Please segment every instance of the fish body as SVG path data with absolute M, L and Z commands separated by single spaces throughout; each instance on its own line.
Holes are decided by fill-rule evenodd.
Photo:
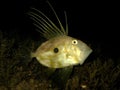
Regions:
M 56 13 L 50 3 L 48 2 L 49 5 L 53 11 L 57 20 L 59 24 L 60 28 L 57 27 L 45 14 L 38 10 L 34 8 L 31 9 L 35 11 L 34 12 L 30 12 L 29 14 L 34 22 L 34 26 L 35 25 L 42 36 L 48 40 L 44 42 L 38 47 L 38 49 L 36 51 L 31 53 L 31 57 L 35 57 L 38 61 L 38 62 L 47 67 L 52 68 L 64 68 L 66 67 L 75 65 L 80 64 L 82 65 L 83 64 L 85 60 L 89 55 L 92 51 L 92 49 L 83 42 L 82 41 L 72 37 L 68 36 L 68 31 L 67 18 L 65 13 L 66 21 L 66 28 L 65 30 L 61 23 Z
M 36 58 L 41 64 L 50 68 L 63 68 L 69 66 L 80 64 L 82 65 L 83 64 L 85 60 L 91 52 L 92 51 L 85 43 L 80 40 L 78 40 L 69 36 L 64 35 L 62 36 L 55 37 L 43 43 L 38 48 L 33 54 L 32 52 L 32 57 L 36 57 Z

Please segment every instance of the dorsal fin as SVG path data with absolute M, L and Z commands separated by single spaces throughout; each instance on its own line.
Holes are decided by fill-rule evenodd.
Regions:
M 37 31 L 39 31 L 41 35 L 47 39 L 50 39 L 54 37 L 64 35 L 68 35 L 68 31 L 67 16 L 65 12 L 66 29 L 66 31 L 64 28 L 57 15 L 51 4 L 47 1 L 47 2 L 52 10 L 59 24 L 60 28 L 57 27 L 55 23 L 51 20 L 42 12 L 37 9 L 33 8 L 30 9 L 34 11 L 29 12 L 28 15 L 30 15 L 32 20 L 34 21 L 33 24 L 37 27 Z

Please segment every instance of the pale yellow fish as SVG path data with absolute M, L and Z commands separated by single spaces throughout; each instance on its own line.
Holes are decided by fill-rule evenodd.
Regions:
M 82 65 L 83 64 L 85 60 L 89 55 L 92 51 L 92 49 L 83 42 L 82 41 L 72 37 L 68 36 L 68 31 L 67 18 L 65 13 L 66 23 L 66 30 L 65 30 L 60 21 L 56 13 L 50 3 L 48 1 L 48 3 L 53 11 L 57 19 L 60 26 L 60 28 L 59 28 L 44 14 L 40 11 L 34 8 L 32 8 L 33 12 L 29 12 L 29 14 L 34 22 L 34 25 L 38 28 L 40 33 L 44 38 L 48 39 L 47 41 L 42 43 L 35 52 L 32 52 L 31 57 L 35 57 L 39 62 L 40 63 L 45 66 L 51 68 L 64 68 L 70 66 L 72 66 L 80 64 Z

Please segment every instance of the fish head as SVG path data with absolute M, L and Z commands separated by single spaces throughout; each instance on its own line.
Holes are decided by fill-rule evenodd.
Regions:
M 81 41 L 76 39 L 69 36 L 64 35 L 62 36 L 55 37 L 51 39 L 50 39 L 47 41 L 41 44 L 36 51 L 31 54 L 32 57 L 36 57 L 36 58 L 41 64 L 50 68 L 63 68 L 69 66 L 71 66 L 79 64 L 83 64 L 85 60 L 89 55 L 92 51 L 93 50 L 89 48 L 85 43 Z

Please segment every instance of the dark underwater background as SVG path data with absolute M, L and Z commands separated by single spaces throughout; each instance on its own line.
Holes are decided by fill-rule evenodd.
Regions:
M 92 54 L 88 57 L 85 63 L 81 66 L 75 66 L 69 78 L 66 80 L 64 88 L 66 90 L 98 90 L 98 88 L 102 90 L 120 90 L 119 82 L 120 84 L 120 54 L 119 56 L 120 47 L 119 18 L 119 13 L 118 2 L 113 1 L 78 1 L 52 0 L 48 0 L 51 4 L 55 10 L 64 27 L 65 27 L 65 20 L 64 11 L 66 11 L 67 15 L 69 31 L 69 36 L 77 38 L 83 41 L 90 46 L 93 50 Z M 59 84 L 54 87 L 51 86 L 51 80 L 47 80 L 50 75 L 53 75 L 49 69 L 40 65 L 37 61 L 30 58 L 30 53 L 36 49 L 45 39 L 41 37 L 39 33 L 35 29 L 36 27 L 34 26 L 32 21 L 27 13 L 31 10 L 31 6 L 40 10 L 48 16 L 52 20 L 56 23 L 58 23 L 51 9 L 45 0 L 5 0 L 0 2 L 0 90 L 25 90 L 23 89 L 32 90 L 59 90 L 60 86 Z M 64 77 L 64 74 L 61 75 Z

